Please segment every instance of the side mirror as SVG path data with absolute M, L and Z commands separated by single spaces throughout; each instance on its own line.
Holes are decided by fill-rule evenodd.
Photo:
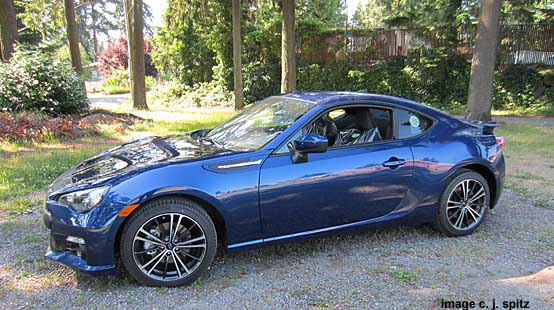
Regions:
M 293 153 L 292 158 L 293 162 L 298 163 L 307 162 L 308 159 L 307 154 L 310 153 L 322 153 L 327 151 L 328 145 L 328 139 L 325 137 L 317 134 L 309 133 L 293 141 L 292 142 L 292 147 Z

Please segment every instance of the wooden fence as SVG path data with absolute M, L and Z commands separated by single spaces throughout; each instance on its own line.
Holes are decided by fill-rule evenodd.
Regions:
M 532 24 L 530 25 L 517 25 L 503 26 L 501 31 L 499 51 L 498 52 L 500 62 L 506 64 L 541 64 L 554 65 L 554 24 Z
M 419 29 L 372 30 L 358 29 L 339 30 L 328 34 L 305 36 L 299 36 L 297 44 L 298 59 L 303 63 L 316 63 L 320 64 L 341 63 L 347 63 L 355 65 L 369 65 L 381 61 L 385 61 L 395 56 L 407 56 L 410 50 L 420 47 L 435 48 L 442 47 L 452 49 L 459 53 L 468 55 L 469 60 L 471 57 L 475 26 L 459 33 L 457 39 L 458 43 L 454 46 L 444 39 L 444 32 L 431 32 Z M 502 25 L 498 53 L 499 64 L 541 64 L 554 65 L 554 25 L 546 24 L 535 24 L 531 25 Z

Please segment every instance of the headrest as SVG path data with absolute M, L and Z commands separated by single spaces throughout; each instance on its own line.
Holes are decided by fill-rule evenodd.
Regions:
M 373 129 L 377 127 L 370 112 L 367 108 L 363 108 L 356 111 L 355 115 L 357 128 L 366 131 Z

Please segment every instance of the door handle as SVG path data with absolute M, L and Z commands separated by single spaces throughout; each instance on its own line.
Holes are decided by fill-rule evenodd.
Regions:
M 388 159 L 390 160 L 384 161 L 382 165 L 385 167 L 388 167 L 392 169 L 396 168 L 405 164 L 406 164 L 406 161 L 404 159 L 400 159 L 393 157 L 392 157 Z

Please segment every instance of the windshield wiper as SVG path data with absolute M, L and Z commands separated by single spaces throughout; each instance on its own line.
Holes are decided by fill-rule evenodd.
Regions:
M 215 139 L 205 137 L 202 137 L 201 136 L 200 141 L 205 142 L 207 142 L 212 145 L 218 148 L 220 148 L 224 149 L 225 148 L 214 140 Z

